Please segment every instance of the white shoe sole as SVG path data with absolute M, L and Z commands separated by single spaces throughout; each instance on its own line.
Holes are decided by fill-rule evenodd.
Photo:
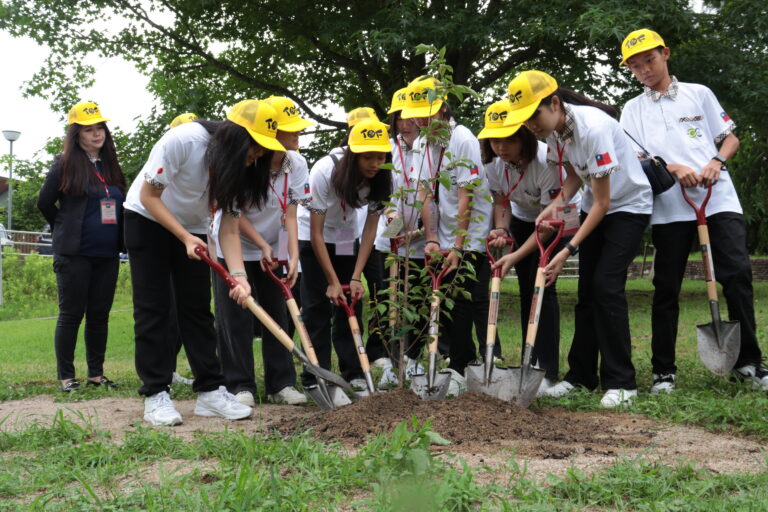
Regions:
M 154 426 L 175 426 L 179 425 L 183 423 L 183 419 L 180 415 L 174 419 L 173 417 L 170 421 L 160 422 L 156 422 L 152 420 L 145 413 L 144 417 L 144 421 Z
M 251 416 L 254 410 L 250 409 L 246 412 L 237 414 L 233 413 L 225 414 L 220 412 L 201 405 L 197 404 L 194 410 L 194 414 L 198 416 L 209 417 L 218 417 L 230 420 L 238 420 L 247 418 Z

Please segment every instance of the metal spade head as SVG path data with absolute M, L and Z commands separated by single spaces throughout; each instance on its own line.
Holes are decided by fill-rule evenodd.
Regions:
M 465 370 L 465 375 L 467 382 L 467 387 L 468 391 L 474 391 L 482 393 L 504 400 L 510 401 L 514 399 L 513 390 L 516 384 L 519 385 L 519 378 L 515 378 L 515 373 L 508 368 L 502 368 L 491 365 L 489 378 L 486 382 L 485 369 L 485 364 L 469 364 Z
M 698 354 L 705 367 L 718 376 L 726 376 L 733 368 L 740 352 L 740 327 L 738 321 L 720 321 L 716 323 L 712 322 L 697 326 Z
M 423 400 L 438 400 L 446 397 L 451 379 L 451 373 L 448 371 L 442 371 L 436 373 L 433 385 L 430 387 L 427 373 L 414 374 L 411 379 L 411 390 Z
M 323 390 L 321 386 L 317 384 L 306 387 L 305 390 L 312 400 L 323 410 L 330 410 L 334 408 L 334 403 L 327 389 Z
M 505 397 L 501 398 L 508 401 L 515 401 L 521 407 L 527 408 L 532 403 L 545 376 L 545 371 L 541 369 L 530 367 L 523 373 L 523 367 L 513 367 L 504 369 L 511 374 L 511 378 L 512 384 L 509 398 Z

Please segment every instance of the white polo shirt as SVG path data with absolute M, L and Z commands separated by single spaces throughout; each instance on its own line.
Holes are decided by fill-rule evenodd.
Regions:
M 557 165 L 558 155 L 558 145 L 563 152 L 563 161 L 570 163 L 585 185 L 581 203 L 581 210 L 588 213 L 594 201 L 591 186 L 591 179 L 610 175 L 610 205 L 607 214 L 622 212 L 638 214 L 652 214 L 653 196 L 649 182 L 631 145 L 618 122 L 600 109 L 589 106 L 564 104 L 566 113 L 566 124 L 563 137 L 554 132 L 546 139 L 549 153 L 548 158 Z
M 717 145 L 734 130 L 735 124 L 721 106 L 711 90 L 703 85 L 673 81 L 667 93 L 658 93 L 650 89 L 626 103 L 621 118 L 621 124 L 652 156 L 660 156 L 669 164 L 684 164 L 699 173 L 718 152 Z M 655 197 L 651 225 L 695 220 L 695 213 L 683 198 L 681 188 L 677 185 Z M 706 208 L 707 215 L 725 212 L 743 213 L 730 173 L 723 169 Z M 700 187 L 686 189 L 687 194 L 699 206 L 704 199 L 707 189 Z M 636 151 L 643 156 L 641 147 L 633 144 Z
M 285 202 L 286 206 L 292 204 L 308 204 L 311 198 L 308 167 L 305 158 L 294 151 L 287 151 L 282 165 L 278 173 L 271 176 L 271 186 L 268 191 L 266 203 L 259 210 L 255 207 L 239 210 L 240 215 L 244 215 L 257 231 L 272 248 L 273 254 L 277 256 L 279 236 L 283 211 L 280 202 Z M 262 257 L 262 250 L 258 247 L 248 238 L 241 234 L 242 257 L 244 261 L 259 261 Z M 222 210 L 218 209 L 214 217 L 213 230 L 213 235 L 215 239 L 218 257 L 223 258 L 221 247 L 218 241 L 222 215 Z
M 547 161 L 547 145 L 539 140 L 536 157 L 524 168 L 505 162 L 497 156 L 485 166 L 491 193 L 509 195 L 508 199 L 511 203 L 512 215 L 526 222 L 534 222 L 541 210 L 559 195 L 561 187 L 557 166 L 551 166 Z
M 360 238 L 361 234 L 357 208 L 343 203 L 336 194 L 331 183 L 331 176 L 335 168 L 335 164 L 331 157 L 327 155 L 316 162 L 312 168 L 309 177 L 312 196 L 309 206 L 298 205 L 299 240 L 310 241 L 310 212 L 321 214 L 325 216 L 324 227 L 324 238 L 326 243 L 335 243 L 349 240 L 339 240 L 343 227 L 351 228 L 352 240 Z M 358 196 L 367 206 L 369 214 L 378 214 L 378 203 L 367 203 L 370 188 L 367 184 L 359 189 Z M 341 161 L 341 156 L 337 159 Z
M 124 208 L 156 221 L 140 201 L 140 191 L 144 181 L 163 189 L 161 199 L 167 208 L 187 231 L 194 234 L 206 234 L 210 219 L 210 206 L 208 190 L 209 174 L 204 160 L 210 135 L 201 124 L 194 122 L 186 123 L 166 132 L 153 147 L 147 161 L 132 183 L 126 196 Z
M 457 227 L 459 189 L 474 186 L 469 228 L 465 241 L 464 249 L 472 251 L 485 251 L 485 238 L 488 234 L 492 209 L 491 199 L 484 167 L 481 159 L 479 142 L 469 129 L 460 124 L 452 128 L 449 141 L 440 164 L 441 147 L 436 144 L 427 144 L 426 138 L 420 137 L 413 145 L 420 150 L 413 156 L 413 166 L 417 175 L 425 186 L 439 187 L 439 238 L 441 247 L 446 250 L 454 246 L 456 236 L 454 231 Z M 425 181 L 437 174 L 439 165 L 439 174 L 447 173 L 450 180 L 450 188 L 446 188 L 438 182 Z
M 392 154 L 393 172 L 392 176 L 393 190 L 392 201 L 395 205 L 397 215 L 403 218 L 404 224 L 403 232 L 419 230 L 419 221 L 421 217 L 421 210 L 415 207 L 418 193 L 418 176 L 412 164 L 414 153 L 398 136 L 398 140 L 391 140 L 393 148 Z M 422 236 L 410 242 L 410 257 L 420 259 L 424 257 L 425 238 Z M 375 245 L 379 251 L 391 251 L 391 244 L 390 239 L 378 236 Z M 377 232 L 379 236 L 387 226 L 387 216 L 382 216 L 379 223 L 379 228 Z M 405 246 L 400 246 L 397 253 L 401 256 L 405 256 L 406 252 Z

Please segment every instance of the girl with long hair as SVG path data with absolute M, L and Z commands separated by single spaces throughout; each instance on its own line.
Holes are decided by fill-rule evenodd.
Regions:
M 86 320 L 84 336 L 88 369 L 87 384 L 96 386 L 117 387 L 116 383 L 105 377 L 103 369 L 108 333 L 108 315 L 113 301 L 119 267 L 119 253 L 123 245 L 123 219 L 122 204 L 125 197 L 125 180 L 117 159 L 114 141 L 98 106 L 91 102 L 81 102 L 69 111 L 69 123 L 62 154 L 56 157 L 38 196 L 37 206 L 52 228 L 53 265 L 57 280 L 59 311 L 54 338 L 58 376 L 62 391 L 69 392 L 79 388 L 73 362 L 78 330 L 84 315 Z

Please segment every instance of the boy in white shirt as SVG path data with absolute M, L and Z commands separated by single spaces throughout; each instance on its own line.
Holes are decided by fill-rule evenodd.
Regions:
M 622 43 L 622 62 L 644 86 L 644 92 L 627 103 L 621 117 L 622 127 L 644 147 L 634 146 L 641 157 L 661 156 L 694 203 L 701 204 L 709 186 L 714 187 L 706 211 L 716 278 L 722 284 L 731 320 L 739 320 L 741 333 L 741 350 L 732 374 L 739 380 L 748 380 L 768 391 L 768 369 L 762 366 L 756 334 L 751 268 L 746 242 L 746 229 L 739 200 L 726 164 L 739 148 L 739 141 L 733 132 L 735 125 L 710 89 L 703 85 L 679 82 L 668 72 L 670 51 L 658 33 L 647 29 L 631 32 Z M 675 354 L 679 309 L 679 292 L 696 229 L 695 213 L 685 200 L 678 185 L 655 197 L 652 218 L 652 237 L 656 252 L 654 264 L 654 293 L 652 315 L 652 349 L 653 393 L 674 391 L 676 377 Z

